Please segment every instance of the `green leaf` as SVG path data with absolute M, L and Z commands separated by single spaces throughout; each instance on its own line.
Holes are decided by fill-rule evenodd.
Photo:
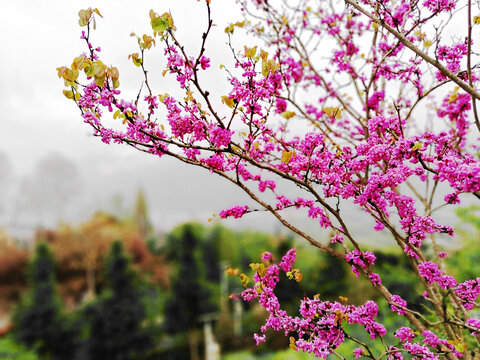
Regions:
M 89 67 L 85 67 L 84 70 L 87 77 L 92 77 L 94 74 L 94 70 L 93 66 L 87 66 Z
M 101 88 L 105 85 L 105 75 L 104 75 L 100 77 L 95 77 L 94 79 L 96 84 Z
M 166 30 L 169 26 L 168 20 L 164 19 L 161 17 L 156 17 L 156 18 L 152 20 L 151 25 L 152 25 L 152 29 L 157 32 L 162 33 Z

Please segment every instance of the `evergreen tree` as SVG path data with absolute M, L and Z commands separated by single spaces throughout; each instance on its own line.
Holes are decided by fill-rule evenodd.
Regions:
M 56 292 L 54 280 L 54 263 L 52 255 L 48 247 L 45 243 L 39 243 L 36 248 L 34 259 L 29 270 L 29 284 L 30 288 L 29 292 L 14 316 L 14 321 L 16 325 L 15 336 L 16 340 L 30 348 L 35 348 L 38 353 L 42 358 L 55 359 L 68 359 L 73 357 L 75 350 L 76 333 L 73 327 L 69 326 L 69 320 L 60 314 L 61 307 L 61 303 Z
M 172 285 L 172 295 L 170 300 L 166 303 L 165 326 L 167 331 L 173 334 L 190 330 L 198 327 L 198 318 L 204 314 L 216 311 L 217 307 L 210 301 L 211 293 L 204 281 L 204 269 L 201 268 L 197 259 L 198 248 L 200 240 L 191 224 L 186 224 L 183 229 L 180 239 L 171 238 L 170 244 L 175 246 L 174 255 L 178 265 L 178 271 Z
M 200 239 L 192 224 L 185 224 L 181 230 L 179 236 L 171 236 L 169 240 L 169 245 L 174 249 L 170 249 L 171 259 L 177 263 L 178 267 L 176 276 L 173 281 L 172 287 L 171 298 L 167 301 L 165 309 L 165 327 L 166 331 L 172 334 L 184 333 L 188 338 L 190 349 L 191 360 L 199 358 L 198 353 L 199 335 L 197 330 L 200 326 L 199 319 L 202 315 L 217 311 L 217 306 L 211 300 L 211 292 L 206 283 L 205 276 L 205 268 L 201 267 L 198 260 L 202 258 L 199 251 Z
M 304 295 L 299 283 L 292 279 L 288 279 L 286 275 L 282 272 L 280 272 L 279 275 L 280 280 L 276 286 L 275 293 L 279 301 L 282 306 L 287 306 L 290 310 L 294 310 L 294 306 L 300 297 L 301 299 L 303 295 Z M 283 256 L 294 246 L 293 241 L 293 237 L 289 236 L 280 240 L 277 250 L 277 257 L 279 260 Z
M 113 242 L 107 262 L 107 279 L 111 290 L 99 298 L 98 302 L 86 307 L 85 312 L 89 325 L 89 336 L 85 345 L 85 358 L 89 360 L 104 359 L 118 360 L 137 359 L 145 358 L 153 344 L 152 333 L 147 329 L 142 329 L 142 323 L 146 317 L 146 313 L 141 292 L 135 284 L 135 275 L 130 266 L 129 260 L 124 253 L 121 242 Z
M 205 266 L 206 273 L 205 276 L 206 280 L 210 283 L 220 283 L 220 271 L 219 252 L 218 250 L 220 245 L 222 228 L 218 227 L 213 229 L 205 240 L 202 245 L 203 259 Z

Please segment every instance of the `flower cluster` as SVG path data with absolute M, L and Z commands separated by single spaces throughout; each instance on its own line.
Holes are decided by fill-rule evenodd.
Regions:
M 453 276 L 443 274 L 438 267 L 438 265 L 430 261 L 424 261 L 418 265 L 420 275 L 426 279 L 430 285 L 437 283 L 442 289 L 453 288 L 457 287 L 457 282 Z
M 371 339 L 382 337 L 386 334 L 385 327 L 375 320 L 378 313 L 378 305 L 372 301 L 368 301 L 363 305 L 359 306 L 342 304 L 338 302 L 323 301 L 318 297 L 301 299 L 299 310 L 300 316 L 290 316 L 282 309 L 273 291 L 279 281 L 279 272 L 283 271 L 288 277 L 299 271 L 293 268 L 296 256 L 295 249 L 290 249 L 282 258 L 279 264 L 268 264 L 268 268 L 261 264 L 251 264 L 252 268 L 257 269 L 254 277 L 255 285 L 242 291 L 243 300 L 249 301 L 256 299 L 267 311 L 269 315 L 264 326 L 261 327 L 261 335 L 255 333 L 254 338 L 257 343 L 265 340 L 265 333 L 268 328 L 283 332 L 287 335 L 296 334 L 296 339 L 292 340 L 295 349 L 314 354 L 318 357 L 324 358 L 346 340 L 344 334 L 345 330 L 341 323 L 355 324 L 360 325 L 368 332 Z M 272 258 L 269 256 L 262 256 L 264 261 Z

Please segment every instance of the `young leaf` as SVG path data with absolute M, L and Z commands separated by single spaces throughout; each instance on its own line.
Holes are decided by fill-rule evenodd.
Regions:
M 291 111 L 285 111 L 280 114 L 287 120 L 295 116 L 296 114 L 295 112 Z
M 169 27 L 168 20 L 164 19 L 161 17 L 155 17 L 157 18 L 153 19 L 151 23 L 152 27 L 153 30 L 159 33 L 162 33 Z
M 73 99 L 73 92 L 70 90 L 63 90 L 63 94 L 69 99 Z
M 232 108 L 234 107 L 234 103 L 233 99 L 231 99 L 227 96 L 222 96 L 222 103 L 223 103 L 229 107 Z
M 290 161 L 294 153 L 293 151 L 284 151 L 282 154 L 282 162 L 286 164 L 288 164 Z

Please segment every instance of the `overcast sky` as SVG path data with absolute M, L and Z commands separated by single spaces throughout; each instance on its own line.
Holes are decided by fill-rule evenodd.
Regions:
M 56 214 L 68 222 L 78 223 L 85 220 L 99 209 L 114 211 L 130 210 L 138 189 L 143 188 L 147 196 L 152 221 L 159 230 L 167 231 L 177 224 L 193 219 L 206 222 L 212 214 L 230 206 L 248 203 L 248 199 L 239 189 L 202 169 L 196 169 L 167 158 L 158 159 L 121 145 L 106 145 L 91 135 L 91 130 L 83 123 L 78 110 L 72 101 L 68 101 L 62 94 L 63 83 L 57 76 L 56 68 L 63 65 L 70 66 L 74 57 L 86 50 L 80 37 L 81 29 L 78 25 L 78 10 L 92 6 L 98 8 L 104 17 L 97 22 L 97 29 L 92 36 L 93 45 L 102 47 L 102 61 L 119 67 L 122 95 L 128 99 L 135 97 L 140 85 L 141 73 L 127 58 L 128 54 L 138 51 L 135 39 L 129 36 L 132 31 L 138 34 L 151 33 L 148 13 L 151 9 L 160 14 L 170 10 L 177 26 L 177 36 L 195 55 L 206 24 L 206 11 L 204 3 L 193 0 L 158 1 L 98 1 L 94 2 L 57 0 L 19 0 L 2 3 L 3 16 L 0 25 L 0 103 L 1 107 L 0 126 L 0 227 L 13 225 L 31 231 L 37 226 L 55 226 L 57 220 Z M 232 63 L 223 28 L 229 23 L 241 20 L 241 15 L 234 0 L 212 0 L 212 16 L 216 25 L 207 44 L 207 54 L 212 60 L 212 66 L 217 72 L 209 72 L 209 90 L 219 92 L 214 98 L 220 101 L 220 96 L 228 91 L 218 65 Z M 65 185 L 59 182 L 58 186 L 71 186 L 71 195 L 65 199 L 63 207 L 54 209 L 48 214 L 33 208 L 35 198 L 27 190 L 37 184 L 36 192 L 42 193 L 42 184 L 35 183 L 42 170 L 40 164 L 61 158 L 74 165 L 77 175 L 74 183 Z M 282 228 L 270 214 L 254 213 L 239 221 L 223 221 L 227 225 L 239 228 L 251 227 L 270 232 Z M 172 92 L 168 79 L 160 76 L 161 70 L 161 51 L 157 48 L 157 55 L 148 55 L 146 62 L 155 93 Z M 362 225 L 366 236 L 371 237 L 367 222 Z M 296 212 L 296 221 L 304 221 L 303 215 Z M 240 40 L 236 48 L 241 48 L 245 40 Z M 318 225 L 309 227 L 318 233 Z M 252 46 L 254 40 L 248 40 L 246 44 Z
M 65 220 L 83 220 L 100 207 L 108 208 L 120 194 L 128 207 L 140 186 L 145 190 L 154 222 L 165 230 L 179 222 L 194 218 L 205 222 L 212 213 L 246 200 L 240 191 L 218 179 L 201 169 L 192 169 L 170 159 L 157 159 L 121 145 L 106 145 L 91 136 L 91 129 L 84 124 L 75 105 L 62 95 L 63 83 L 57 76 L 56 68 L 63 65 L 70 66 L 74 57 L 86 50 L 80 37 L 81 29 L 78 24 L 78 9 L 97 7 L 104 17 L 97 20 L 97 29 L 92 36 L 92 43 L 102 48 L 102 60 L 119 68 L 122 93 L 128 99 L 135 95 L 140 85 L 141 77 L 139 71 L 127 58 L 128 54 L 138 51 L 136 40 L 130 36 L 130 32 L 151 34 L 148 12 L 152 9 L 159 14 L 170 10 L 178 28 L 177 36 L 191 51 L 196 51 L 206 24 L 206 9 L 204 3 L 193 0 L 158 1 L 58 1 L 21 1 L 2 2 L 3 19 L 0 23 L 1 58 L 0 79 L 0 154 L 5 155 L 13 167 L 0 176 L 14 175 L 18 183 L 32 177 L 41 161 L 59 154 L 74 164 L 81 178 L 78 189 L 68 200 L 69 204 L 63 210 Z M 212 59 L 212 67 L 218 68 L 221 63 L 228 62 L 228 49 L 225 44 L 227 39 L 223 30 L 226 24 L 242 19 L 234 0 L 212 0 L 212 11 L 215 27 L 207 45 L 207 53 Z M 151 80 L 159 93 L 169 91 L 167 79 L 157 76 L 163 69 L 151 65 L 162 55 L 158 48 L 157 54 L 146 60 L 152 71 Z M 45 221 L 35 215 L 27 220 L 29 226 L 41 225 Z M 15 199 L 19 190 L 19 184 L 7 188 Z M 221 92 L 221 81 L 214 76 L 210 81 Z M 9 207 L 3 209 L 3 218 L 12 211 Z M 25 213 L 25 208 L 18 208 L 19 213 Z

